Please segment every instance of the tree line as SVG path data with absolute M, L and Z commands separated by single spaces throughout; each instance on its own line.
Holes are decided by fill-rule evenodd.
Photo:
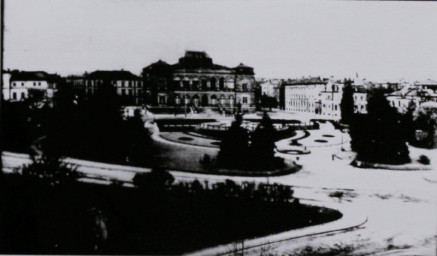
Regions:
M 152 154 L 153 150 L 153 144 L 150 135 L 144 126 L 140 113 L 136 112 L 134 117 L 123 119 L 121 114 L 122 98 L 117 95 L 115 88 L 108 83 L 103 83 L 94 94 L 87 99 L 77 97 L 71 85 L 64 83 L 60 84 L 57 92 L 53 101 L 53 107 L 46 106 L 39 108 L 33 107 L 31 99 L 23 102 L 2 102 L 2 136 L 4 150 L 35 154 L 29 149 L 36 140 L 41 141 L 42 147 L 46 154 L 62 156 L 69 156 L 92 160 L 119 163 L 128 163 L 134 165 L 149 166 L 153 164 Z
M 367 110 L 367 114 L 355 113 L 354 109 L 354 105 L 352 81 L 346 79 L 340 106 L 341 110 L 341 121 L 345 124 L 349 125 L 349 131 L 351 138 L 351 149 L 357 153 L 357 160 L 369 162 L 392 164 L 401 164 L 410 162 L 409 152 L 407 143 L 417 146 L 433 147 L 435 143 L 435 129 L 436 125 L 435 118 L 428 113 L 420 113 L 415 116 L 416 107 L 411 101 L 406 113 L 399 113 L 395 107 L 391 106 L 386 97 L 384 89 L 376 89 L 368 91 Z M 427 132 L 424 139 L 418 140 L 415 133 L 418 129 Z
M 284 163 L 282 158 L 275 157 L 275 140 L 276 132 L 273 126 L 272 121 L 266 112 L 264 112 L 262 119 L 257 127 L 253 132 L 249 133 L 245 128 L 241 127 L 242 121 L 243 120 L 242 115 L 238 114 L 236 115 L 234 120 L 221 141 L 219 153 L 217 157 L 217 166 L 225 168 L 247 169 L 256 170 L 268 170 L 282 167 Z

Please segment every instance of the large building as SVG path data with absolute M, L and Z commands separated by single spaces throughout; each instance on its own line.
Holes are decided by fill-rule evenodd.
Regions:
M 236 108 L 239 104 L 244 109 L 252 108 L 255 103 L 254 93 L 256 84 L 255 81 L 253 68 L 242 64 L 232 68 L 220 65 L 214 64 L 212 59 L 204 52 L 190 51 L 186 51 L 185 56 L 179 59 L 178 63 L 174 64 L 169 64 L 160 60 L 144 68 L 142 74 L 145 87 L 147 91 L 147 96 L 148 104 L 166 106 L 189 105 L 194 107 L 211 106 L 216 106 L 222 108 Z
M 87 97 L 94 95 L 100 86 L 112 86 L 115 88 L 118 95 L 122 96 L 125 105 L 141 105 L 144 101 L 144 90 L 142 80 L 137 76 L 128 71 L 123 70 L 109 71 L 104 71 L 98 70 L 90 73 L 86 73 L 82 76 L 71 76 L 66 79 L 78 92 L 82 92 Z
M 320 114 L 321 110 L 320 102 L 321 92 L 326 90 L 327 80 L 319 77 L 314 78 L 304 78 L 300 79 L 288 80 L 283 83 L 285 100 L 284 98 L 285 108 L 286 111 L 297 112 L 302 112 Z
M 49 101 L 53 98 L 56 91 L 61 78 L 59 75 L 54 74 L 50 74 L 46 72 L 42 71 L 4 71 L 2 75 L 2 96 L 4 100 L 9 101 L 22 101 L 29 98 L 33 98 L 39 101 Z
M 341 119 L 341 113 L 340 104 L 342 99 L 344 83 L 340 81 L 336 81 L 332 78 L 328 79 L 322 79 L 318 77 L 313 78 L 306 78 L 284 81 L 284 96 L 285 110 L 292 112 L 302 112 L 320 115 L 326 117 L 334 119 Z M 354 109 L 355 113 L 366 113 L 367 97 L 367 90 L 361 85 L 353 85 Z

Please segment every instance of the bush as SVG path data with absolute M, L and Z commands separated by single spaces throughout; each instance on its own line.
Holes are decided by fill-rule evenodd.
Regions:
M 423 155 L 420 155 L 418 162 L 424 164 L 424 165 L 428 165 L 430 164 L 430 160 L 427 156 Z
M 208 170 L 210 170 L 213 166 L 213 162 L 214 160 L 207 154 L 206 153 L 200 161 L 199 159 L 199 163 L 203 165 L 203 167 L 204 167 Z
M 79 173 L 76 171 L 77 167 L 64 163 L 60 158 L 45 155 L 41 156 L 36 156 L 32 157 L 32 163 L 24 166 L 15 170 L 18 173 L 27 178 L 32 178 L 39 179 L 46 182 L 52 186 L 63 185 L 74 182 L 80 177 Z
M 152 168 L 152 171 L 148 173 L 138 173 L 134 176 L 133 180 L 133 184 L 137 187 L 141 189 L 156 191 L 160 191 L 165 190 L 174 182 L 174 177 L 167 171 L 163 169 L 159 168 Z

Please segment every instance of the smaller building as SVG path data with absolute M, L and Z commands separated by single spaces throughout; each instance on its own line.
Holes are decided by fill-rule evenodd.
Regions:
M 333 81 L 331 78 L 326 87 L 326 90 L 322 92 L 321 103 L 321 114 L 324 116 L 332 117 L 335 119 L 341 119 L 341 103 L 343 95 L 343 90 L 346 85 L 344 81 Z M 363 85 L 359 85 L 351 84 L 353 91 L 354 109 L 354 113 L 359 113 L 363 114 L 367 113 L 367 91 Z
M 409 87 L 405 87 L 402 89 L 386 95 L 387 100 L 389 101 L 390 105 L 396 108 L 399 113 L 405 113 L 410 105 L 414 103 L 414 106 L 418 107 L 425 103 L 430 102 L 437 102 L 437 93 L 430 89 L 425 89 L 419 86 L 411 86 Z
M 144 101 L 143 81 L 137 76 L 128 71 L 121 70 L 111 71 L 106 71 L 98 70 L 90 73 L 86 73 L 82 76 L 69 76 L 66 81 L 72 84 L 76 91 L 82 91 L 87 98 L 95 94 L 99 87 L 104 86 L 111 86 L 115 88 L 118 95 L 123 98 L 123 103 L 127 105 L 141 105 Z
M 53 98 L 60 82 L 61 78 L 58 74 L 50 74 L 46 72 L 42 71 L 15 71 L 5 71 L 2 78 L 3 82 L 2 89 L 2 95 L 4 100 L 9 101 L 22 101 L 29 98 L 33 98 L 39 101 L 51 101 Z
M 281 80 L 279 79 L 269 79 L 261 82 L 260 81 L 260 85 L 261 95 L 265 95 L 271 97 L 276 97 L 276 99 L 279 95 L 279 89 L 281 82 Z
M 321 110 L 319 114 L 337 119 L 341 118 L 341 110 L 340 105 L 342 98 L 343 94 L 343 90 L 344 84 L 338 81 L 335 81 L 331 78 L 326 85 L 324 90 L 321 93 Z

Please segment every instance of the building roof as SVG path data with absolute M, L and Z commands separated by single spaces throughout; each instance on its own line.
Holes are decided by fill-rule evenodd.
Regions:
M 178 62 L 174 64 L 169 64 L 165 62 L 160 60 L 144 68 L 143 71 L 149 72 L 153 70 L 159 69 L 163 71 L 168 71 L 172 72 L 179 71 L 194 71 L 192 72 L 201 71 L 207 72 L 210 71 L 218 71 L 218 70 L 230 72 L 234 71 L 237 73 L 250 74 L 254 74 L 253 68 L 242 64 L 234 68 L 230 68 L 226 66 L 222 65 L 214 64 L 212 59 L 206 52 L 202 51 L 186 51 L 184 56 L 180 58 Z
M 358 86 L 353 86 L 355 94 L 356 93 L 367 93 L 367 92 L 366 88 L 362 85 L 356 85 Z
M 323 84 L 327 84 L 327 81 L 324 79 L 319 78 L 321 77 L 310 77 L 308 78 L 294 79 L 290 79 L 284 82 L 284 86 L 302 85 L 306 85 Z
M 241 74 L 245 74 L 254 75 L 254 72 L 252 67 L 245 65 L 242 63 L 239 64 L 239 65 L 233 68 L 233 70 L 237 73 Z
M 434 86 L 432 87 L 437 86 L 437 81 L 430 79 L 426 79 L 428 80 L 420 81 L 416 81 L 415 84 L 417 85 L 421 85 L 432 86 Z
M 95 71 L 85 75 L 86 80 L 87 79 L 102 80 L 134 80 L 139 79 L 137 76 L 128 71 L 121 70 L 111 71 L 106 71 L 98 70 L 96 71 Z
M 10 81 L 43 81 L 54 82 L 60 79 L 60 76 L 56 74 L 50 74 L 44 71 L 12 71 Z
M 410 87 L 408 88 L 402 89 L 389 94 L 387 94 L 387 96 L 392 97 L 419 97 L 428 96 L 435 97 L 436 95 L 433 91 L 428 89 L 423 89 L 414 87 Z

